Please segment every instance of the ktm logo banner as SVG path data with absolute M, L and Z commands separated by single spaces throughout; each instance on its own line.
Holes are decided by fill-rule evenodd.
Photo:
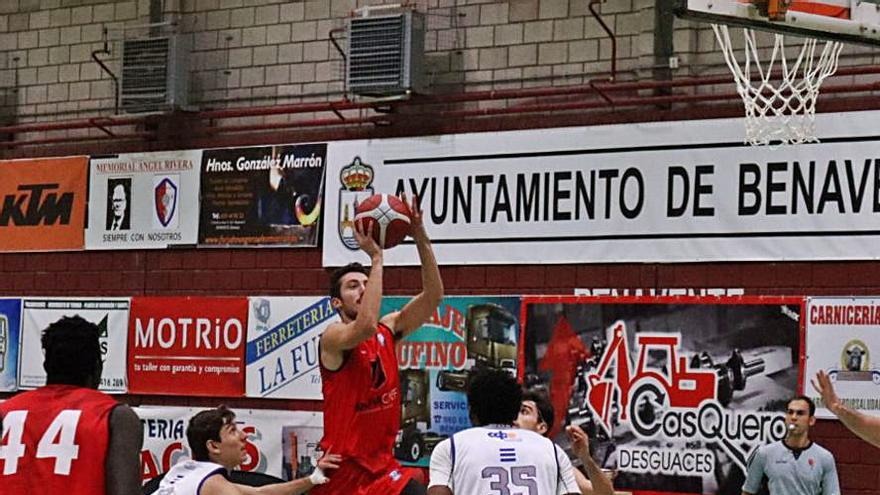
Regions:
M 87 157 L 68 157 L 41 159 L 0 161 L 0 251 L 33 251 L 82 250 L 84 245 L 85 205 L 87 179 Z
M 625 298 L 525 297 L 525 349 L 535 349 L 526 353 L 525 384 L 548 388 L 556 415 L 551 436 L 557 436 L 566 424 L 577 424 L 590 434 L 594 458 L 601 467 L 618 470 L 614 488 L 630 491 L 698 493 L 739 493 L 748 460 L 760 445 L 783 440 L 787 431 L 783 413 L 786 401 L 798 391 L 802 298 Z

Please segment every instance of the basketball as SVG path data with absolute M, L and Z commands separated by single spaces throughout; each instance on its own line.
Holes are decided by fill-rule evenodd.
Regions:
M 410 232 L 411 223 L 410 218 L 410 208 L 396 196 L 385 194 L 376 194 L 369 197 L 356 207 L 355 222 L 360 222 L 363 231 L 372 233 L 373 238 L 381 248 L 386 249 L 393 247 L 400 243 Z

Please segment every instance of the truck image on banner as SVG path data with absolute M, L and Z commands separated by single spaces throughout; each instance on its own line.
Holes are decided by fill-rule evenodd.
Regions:
M 424 325 L 401 341 L 397 347 L 401 384 L 401 426 L 395 446 L 395 457 L 409 465 L 427 466 L 433 449 L 444 438 L 471 426 L 465 392 L 470 373 L 482 367 L 505 369 L 513 375 L 517 371 L 520 301 L 519 297 L 454 296 L 444 298 L 432 317 Z M 383 315 L 401 308 L 411 299 L 403 297 L 385 297 L 380 311 Z
M 749 456 L 762 444 L 782 439 L 786 435 L 783 408 L 798 389 L 798 370 L 803 298 L 668 298 L 525 297 L 524 302 L 524 380 L 527 386 L 547 389 L 556 413 L 552 438 L 567 449 L 568 439 L 561 431 L 566 424 L 578 424 L 590 435 L 594 458 L 601 467 L 618 472 L 614 484 L 617 489 L 668 493 L 739 494 Z

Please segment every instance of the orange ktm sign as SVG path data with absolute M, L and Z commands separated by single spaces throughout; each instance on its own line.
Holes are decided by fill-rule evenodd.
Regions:
M 19 160 L 0 160 L 0 251 L 35 251 L 80 250 L 84 249 L 84 234 L 88 165 L 88 156 Z

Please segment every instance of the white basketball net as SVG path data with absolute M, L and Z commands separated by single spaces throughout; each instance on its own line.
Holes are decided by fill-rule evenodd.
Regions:
M 783 34 L 774 34 L 775 41 L 769 60 L 762 67 L 754 30 L 743 28 L 745 41 L 744 60 L 742 66 L 737 60 L 735 50 L 731 42 L 727 25 L 712 25 L 713 30 L 724 54 L 726 62 L 734 76 L 738 91 L 745 105 L 745 120 L 746 142 L 755 145 L 782 144 L 797 144 L 807 142 L 818 142 L 815 131 L 815 107 L 822 81 L 836 71 L 838 59 L 843 43 L 834 41 L 826 41 L 820 54 L 816 56 L 818 39 L 806 38 L 795 61 L 790 63 L 786 59 Z M 782 78 L 771 82 L 771 77 Z

